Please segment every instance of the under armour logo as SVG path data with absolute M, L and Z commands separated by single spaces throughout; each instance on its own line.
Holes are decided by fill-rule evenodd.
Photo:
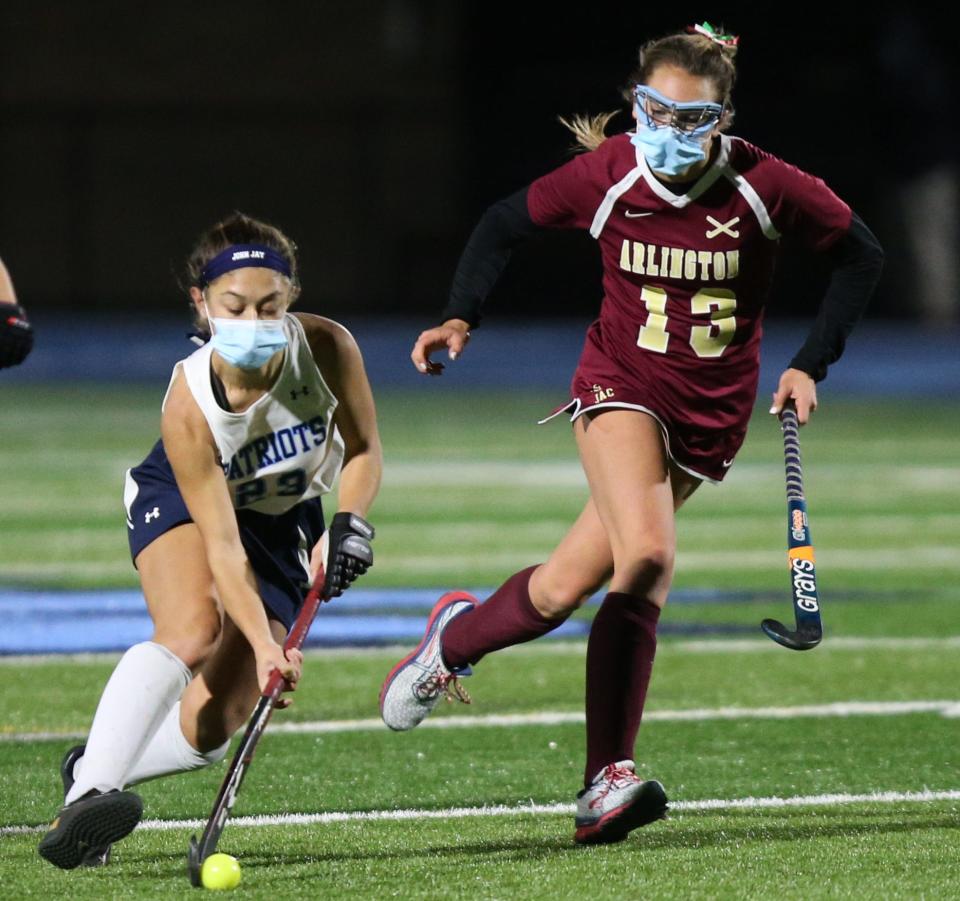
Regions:
M 706 231 L 706 237 L 709 239 L 715 238 L 722 233 L 734 238 L 739 238 L 739 231 L 735 231 L 732 227 L 736 225 L 740 222 L 740 217 L 736 217 L 725 223 L 720 222 L 711 216 L 705 216 L 708 223 L 715 228 Z
M 309 386 L 304 385 L 301 392 L 295 389 L 290 390 L 291 399 L 295 401 L 299 395 L 307 396 L 309 393 Z
M 159 509 L 156 505 L 152 511 L 145 513 L 145 523 L 148 524 L 153 519 L 159 518 L 160 513 Z

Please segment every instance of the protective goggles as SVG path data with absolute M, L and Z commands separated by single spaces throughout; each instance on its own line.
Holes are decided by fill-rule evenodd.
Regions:
M 697 135 L 709 131 L 717 125 L 724 111 L 724 106 L 718 103 L 697 101 L 680 103 L 673 101 L 646 85 L 636 85 L 634 92 L 638 114 L 642 116 L 647 126 L 651 128 L 670 126 L 683 133 Z

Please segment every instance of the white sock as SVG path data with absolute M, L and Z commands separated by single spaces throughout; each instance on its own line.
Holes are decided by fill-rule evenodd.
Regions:
M 153 642 L 143 642 L 130 648 L 119 661 L 102 694 L 87 741 L 82 767 L 74 768 L 80 772 L 64 803 L 71 803 L 94 788 L 104 792 L 122 787 L 130 770 L 158 729 L 172 706 L 179 698 L 191 677 L 190 671 L 180 659 L 166 648 Z
M 200 752 L 191 745 L 183 734 L 180 722 L 180 702 L 178 701 L 172 708 L 147 747 L 129 772 L 125 781 L 127 785 L 133 785 L 152 779 L 167 775 L 195 770 L 220 761 L 225 757 L 230 743 L 229 738 L 222 746 L 207 752 Z

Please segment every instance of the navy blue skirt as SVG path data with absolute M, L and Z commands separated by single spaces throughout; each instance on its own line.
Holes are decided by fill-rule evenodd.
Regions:
M 270 515 L 248 510 L 236 511 L 241 541 L 257 578 L 260 594 L 269 615 L 290 629 L 309 589 L 309 576 L 300 557 L 300 547 L 305 544 L 308 554 L 325 530 L 321 499 L 317 497 L 302 502 L 281 515 Z M 124 494 L 131 556 L 134 562 L 141 551 L 160 536 L 175 527 L 192 521 L 178 487 L 161 441 L 158 441 L 143 462 L 128 472 Z

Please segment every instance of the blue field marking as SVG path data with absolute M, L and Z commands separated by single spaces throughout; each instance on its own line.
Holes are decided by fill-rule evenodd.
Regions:
M 0 590 L 0 615 L 5 627 L 0 634 L 0 655 L 63 653 L 116 652 L 151 637 L 152 627 L 142 595 L 134 590 L 90 591 L 56 591 L 8 588 Z M 355 589 L 321 608 L 308 639 L 307 647 L 371 646 L 416 643 L 421 639 L 429 612 L 443 589 Z M 779 603 L 783 599 L 777 592 L 753 592 L 700 589 L 676 589 L 671 595 L 670 604 Z M 751 635 L 757 632 L 754 623 L 673 623 L 666 621 L 658 628 L 661 636 L 726 635 Z M 590 615 L 575 617 L 545 637 L 555 639 L 583 638 L 589 633 Z M 876 597 L 876 592 L 847 592 L 831 601 Z M 490 596 L 491 588 L 471 590 L 480 599 Z M 590 608 L 599 604 L 603 597 L 602 591 L 588 601 Z

